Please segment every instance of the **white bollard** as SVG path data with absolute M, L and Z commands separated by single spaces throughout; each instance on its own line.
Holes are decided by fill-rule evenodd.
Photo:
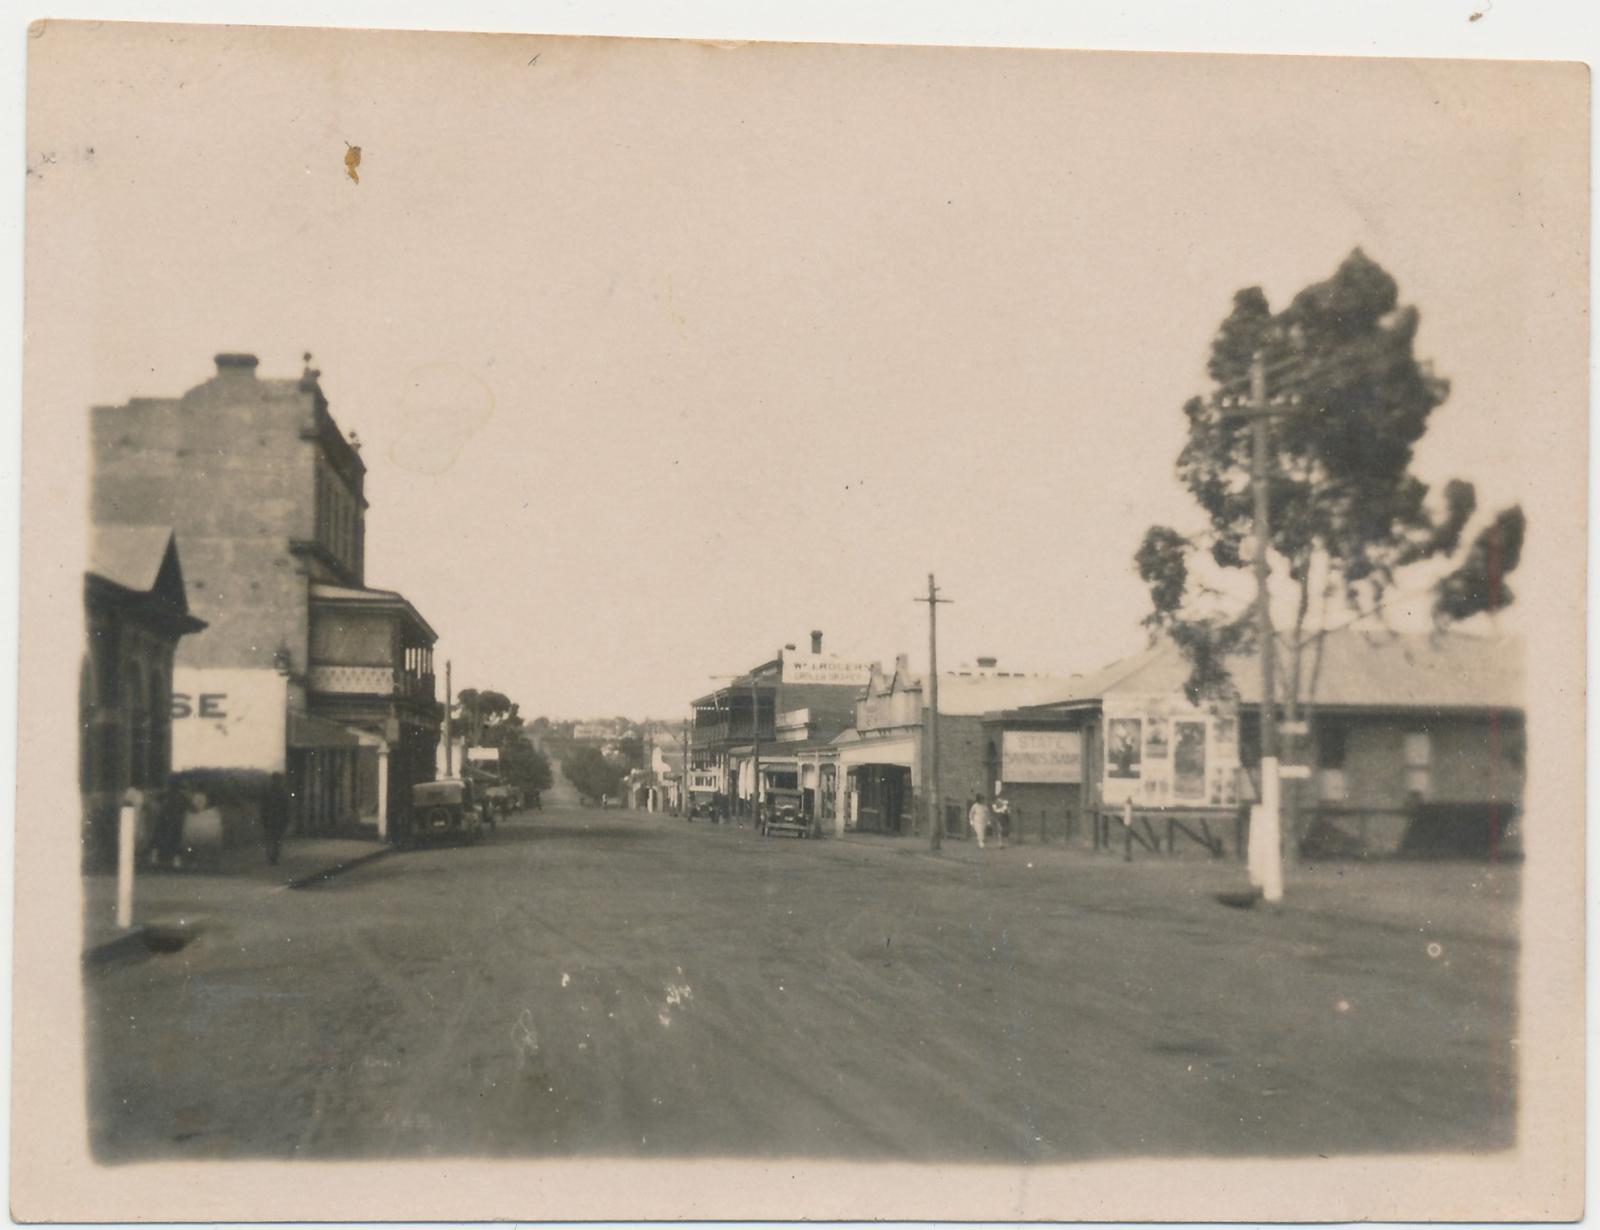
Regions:
M 139 808 L 134 802 L 125 802 L 119 810 L 116 909 L 116 920 L 119 928 L 126 929 L 132 927 L 135 850 Z
M 1278 762 L 1276 758 L 1263 758 L 1261 765 L 1261 801 L 1252 806 L 1248 858 L 1250 884 L 1259 889 L 1265 902 L 1276 904 L 1282 900 L 1283 888 L 1280 812 L 1281 793 Z

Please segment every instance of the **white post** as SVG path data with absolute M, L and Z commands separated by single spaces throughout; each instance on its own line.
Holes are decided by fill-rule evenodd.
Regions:
M 131 790 L 119 810 L 116 915 L 117 926 L 125 930 L 132 927 L 135 851 L 139 809 L 137 792 Z
M 388 768 L 389 748 L 386 742 L 377 749 L 377 820 L 378 836 L 380 840 L 386 840 L 388 832 Z
M 1276 904 L 1283 898 L 1283 881 L 1281 849 L 1279 762 L 1276 757 L 1263 757 L 1260 763 L 1261 801 L 1252 807 L 1248 857 L 1248 870 L 1252 885 L 1260 890 L 1265 902 Z

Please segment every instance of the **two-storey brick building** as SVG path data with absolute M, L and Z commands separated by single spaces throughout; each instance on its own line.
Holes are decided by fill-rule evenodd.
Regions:
M 176 398 L 142 398 L 92 411 L 93 517 L 97 524 L 171 525 L 184 563 L 191 608 L 210 627 L 180 644 L 174 667 L 173 768 L 286 773 L 294 799 L 294 831 L 307 834 L 362 827 L 385 833 L 388 809 L 405 798 L 411 783 L 431 777 L 442 714 L 434 693 L 431 653 L 436 635 L 401 594 L 365 587 L 366 470 L 357 445 L 339 430 L 313 369 L 294 379 L 259 379 L 254 355 L 219 354 L 215 376 Z

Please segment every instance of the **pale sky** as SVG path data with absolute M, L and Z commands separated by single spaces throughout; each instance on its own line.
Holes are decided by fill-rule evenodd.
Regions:
M 683 716 L 689 699 L 820 627 L 832 651 L 864 658 L 926 657 L 926 608 L 912 603 L 932 570 L 955 604 L 940 609 L 942 663 L 991 654 L 1018 670 L 1085 671 L 1142 646 L 1147 599 L 1130 559 L 1150 522 L 1195 523 L 1173 475 L 1186 396 L 1201 391 L 1209 341 L 1238 288 L 1260 283 L 1277 307 L 1360 245 L 1423 314 L 1418 349 L 1455 387 L 1418 454 L 1422 478 L 1474 480 L 1484 512 L 1534 494 L 1545 457 L 1571 442 L 1571 422 L 1540 414 L 1583 382 L 1571 339 L 1586 328 L 1583 74 L 1569 67 L 975 51 L 583 42 L 525 36 L 361 35 L 194 29 L 95 36 L 58 25 L 33 42 L 29 154 L 30 266 L 29 336 L 73 339 L 49 365 L 30 358 L 28 416 L 76 446 L 71 427 L 89 404 L 177 394 L 210 376 L 214 351 L 253 351 L 265 376 L 295 376 L 309 348 L 340 426 L 359 432 L 369 470 L 368 584 L 403 590 L 439 631 L 459 685 L 500 687 L 533 714 Z M 361 146 L 360 183 L 345 176 L 346 144 Z M 1530 503 L 1530 557 L 1544 528 Z

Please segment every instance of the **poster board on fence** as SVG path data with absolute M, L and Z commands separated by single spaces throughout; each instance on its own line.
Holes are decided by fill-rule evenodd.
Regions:
M 1110 695 L 1102 702 L 1105 725 L 1102 801 L 1113 806 L 1132 801 L 1136 807 L 1234 807 L 1238 801 L 1237 771 L 1239 763 L 1237 706 L 1230 702 L 1212 702 L 1197 707 L 1180 694 Z

